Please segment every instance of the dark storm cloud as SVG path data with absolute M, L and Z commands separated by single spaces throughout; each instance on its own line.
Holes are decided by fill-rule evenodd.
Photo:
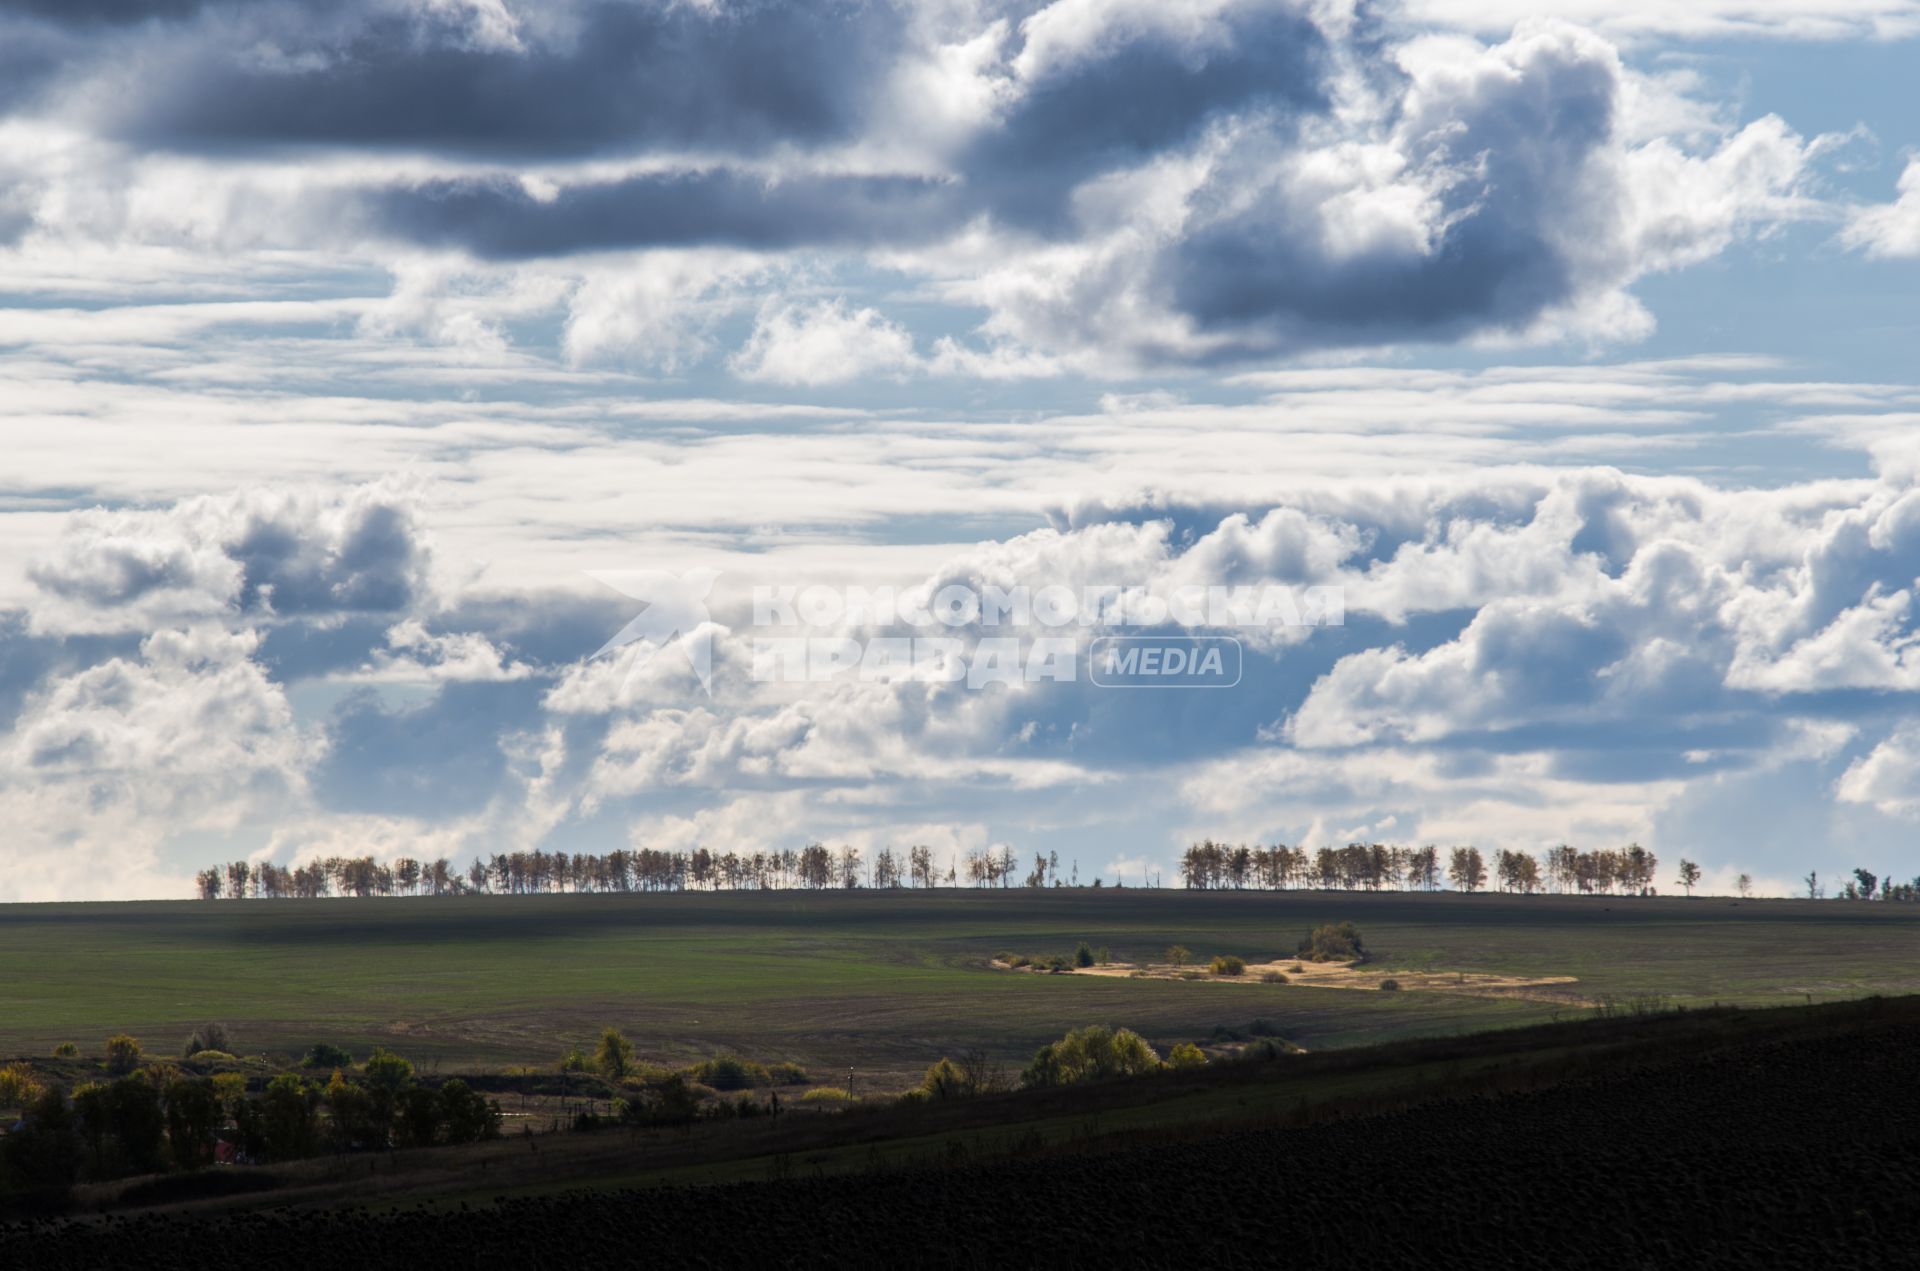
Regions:
M 1020 98 L 1001 127 L 981 136 L 962 161 L 970 185 L 999 218 L 1036 228 L 1059 230 L 1063 201 L 1077 183 L 1108 170 L 1133 166 L 1191 140 L 1208 122 L 1247 111 L 1286 117 L 1325 108 L 1326 42 L 1317 29 L 1295 14 L 1254 12 L 1233 23 L 1231 40 L 1213 48 L 1181 49 L 1156 36 L 1141 35 L 1103 53 L 1042 75 Z
M 483 256 L 513 258 L 628 247 L 722 244 L 768 250 L 807 246 L 911 245 L 944 235 L 973 215 L 1050 233 L 1066 232 L 1065 204 L 1075 185 L 1101 172 L 1134 165 L 1190 140 L 1207 122 L 1250 109 L 1281 116 L 1323 108 L 1324 42 L 1312 25 L 1292 15 L 1257 14 L 1239 24 L 1234 41 L 1212 50 L 1183 50 L 1146 35 L 1043 76 L 1020 100 L 1007 119 L 962 154 L 954 179 L 872 176 L 800 176 L 772 182 L 755 173 L 725 170 L 657 175 L 567 189 L 551 201 L 537 200 L 509 182 L 455 182 L 387 191 L 369 199 L 373 221 L 385 230 L 409 241 L 460 246 Z M 793 142 L 823 139 L 836 114 L 781 109 L 765 115 L 783 121 Z M 837 80 L 847 71 L 838 51 L 811 67 L 813 72 Z M 820 52 L 809 39 L 786 50 L 798 67 Z M 796 77 L 783 96 L 805 99 Z M 764 88 L 745 82 L 748 107 Z M 811 18 L 799 26 L 818 36 Z M 645 139 L 637 126 L 626 139 Z M 510 132 L 494 139 L 511 145 Z
M 443 158 L 455 175 L 314 190 L 313 223 L 500 260 L 655 247 L 722 245 L 761 251 L 919 248 L 975 224 L 1007 236 L 1009 254 L 1104 232 L 1077 196 L 1095 178 L 1193 152 L 1209 137 L 1204 184 L 1184 194 L 1183 221 L 1136 253 L 1004 291 L 998 326 L 1042 352 L 1103 347 L 1142 362 L 1229 362 L 1319 347 L 1456 339 L 1526 325 L 1622 286 L 1649 266 L 1620 233 L 1627 196 L 1614 164 L 1622 71 L 1612 46 L 1567 26 L 1520 32 L 1500 50 L 1457 49 L 1445 73 L 1417 82 L 1367 6 L 1337 46 L 1294 5 L 1237 6 L 1199 22 L 1148 13 L 1061 11 L 1022 25 L 1046 5 L 1008 4 L 979 14 L 978 30 L 949 29 L 905 0 L 848 0 L 819 4 L 579 0 L 496 12 L 362 0 L 361 4 L 82 5 L 77 14 L 168 17 L 136 27 L 56 27 L 51 2 L 12 6 L 27 37 L 16 96 L 139 148 L 214 156 L 379 152 Z M 1323 151 L 1320 167 L 1345 165 L 1355 188 L 1304 189 L 1288 160 L 1332 136 L 1391 151 L 1402 211 L 1338 244 L 1328 200 L 1361 190 L 1357 162 Z M 1008 33 L 968 90 L 998 101 L 956 142 L 931 106 L 925 138 L 896 71 L 934 64 L 998 15 Z M 588 158 L 657 161 L 644 176 L 510 180 L 521 164 Z M 1334 117 L 1334 72 L 1366 82 L 1381 110 L 1357 131 Z M 25 214 L 0 197 L 0 240 L 19 235 Z M 75 93 L 46 89 L 45 67 L 66 61 Z M 893 176 L 868 166 L 887 153 L 910 156 Z M 1142 314 L 1127 330 L 1106 329 L 1102 314 Z M 79 46 L 96 48 L 94 65 L 73 61 Z
M 1284 197 L 1262 199 L 1189 235 L 1161 262 L 1177 307 L 1207 332 L 1243 336 L 1244 344 L 1227 350 L 1229 358 L 1289 347 L 1457 338 L 1486 327 L 1513 327 L 1575 297 L 1582 283 L 1559 241 L 1581 216 L 1608 210 L 1576 206 L 1587 184 L 1584 168 L 1613 132 L 1619 86 L 1616 70 L 1585 45 L 1556 45 L 1535 51 L 1518 76 L 1482 78 L 1433 118 L 1407 121 L 1415 133 L 1432 139 L 1424 157 L 1470 166 L 1471 175 L 1444 191 L 1439 214 L 1450 226 L 1436 251 L 1388 246 L 1335 258 L 1320 248 L 1312 227 L 1292 222 Z M 1228 170 L 1222 184 L 1246 178 Z
M 158 19 L 178 18 L 193 14 L 208 6 L 205 0 L 0 0 L 0 17 L 20 15 L 55 24 L 70 26 L 94 24 L 133 24 Z
M 421 150 L 477 155 L 545 158 L 613 151 L 714 149 L 740 155 L 790 143 L 810 144 L 852 137 L 862 125 L 867 96 L 897 44 L 898 18 L 891 6 L 848 3 L 818 5 L 734 4 L 715 14 L 689 4 L 600 3 L 580 9 L 578 29 L 511 47 L 479 47 L 467 31 L 432 25 L 426 17 L 371 14 L 345 33 L 280 31 L 280 59 L 241 58 L 214 42 L 175 46 L 162 78 L 108 122 L 113 132 L 144 145 L 182 150 L 300 146 Z
M 131 621 L 151 607 L 170 612 L 237 612 L 318 615 L 405 612 L 426 594 L 429 554 L 408 495 L 369 485 L 333 498 L 258 489 L 222 498 L 194 500 L 160 511 L 91 510 L 74 515 L 54 552 L 30 566 L 29 575 L 42 593 L 96 612 L 120 611 Z
M 319 533 L 305 519 L 255 512 L 226 546 L 227 553 L 242 565 L 240 607 L 248 610 L 267 602 L 277 613 L 397 612 L 409 609 L 425 585 L 427 559 L 409 506 L 397 502 L 369 501 L 349 509 L 339 524 Z

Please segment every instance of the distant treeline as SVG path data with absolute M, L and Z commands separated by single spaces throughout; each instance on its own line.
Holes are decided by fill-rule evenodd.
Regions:
M 1233 846 L 1208 839 L 1189 847 L 1181 857 L 1182 885 L 1195 889 L 1259 889 L 1436 890 L 1443 882 L 1441 848 L 1432 845 L 1416 848 L 1354 842 L 1340 848 Z M 1501 889 L 1525 894 L 1545 889 L 1630 895 L 1652 894 L 1658 857 L 1636 843 L 1623 849 L 1580 852 L 1567 845 L 1550 850 L 1542 861 L 1525 852 L 1496 851 L 1491 867 L 1478 847 L 1451 847 L 1444 864 L 1444 880 L 1458 891 L 1477 892 L 1492 882 Z M 1682 861 L 1683 880 L 1691 863 Z
M 1412 848 L 1380 844 L 1351 843 L 1342 848 L 1232 845 L 1208 839 L 1188 847 L 1181 858 L 1181 885 L 1193 889 L 1252 889 L 1435 890 L 1442 885 L 1441 848 L 1432 845 Z M 1657 855 L 1634 842 L 1623 848 L 1581 851 L 1563 843 L 1536 856 L 1522 851 L 1498 850 L 1490 861 L 1474 846 L 1448 848 L 1444 878 L 1456 891 L 1477 892 L 1491 885 L 1508 892 L 1642 896 L 1656 894 Z M 1920 877 L 1909 883 L 1882 882 L 1873 872 L 1858 868 L 1837 895 L 1845 899 L 1920 901 Z M 1700 866 L 1682 858 L 1674 882 L 1689 895 L 1702 877 Z M 1808 898 L 1822 899 L 1827 893 L 1816 872 L 1802 880 Z M 1752 876 L 1742 873 L 1735 884 L 1742 896 L 1752 894 Z
M 526 851 L 477 857 L 463 870 L 447 859 L 381 861 L 372 856 L 330 858 L 295 867 L 239 861 L 201 871 L 196 880 L 201 899 L 597 892 L 617 893 L 690 890 L 887 889 L 945 886 L 1008 887 L 1080 886 L 1077 864 L 1063 879 L 1058 855 L 1033 855 L 1030 866 L 1009 847 L 978 849 L 941 864 L 924 844 L 866 854 L 857 848 L 816 843 L 801 848 L 751 853 L 622 849 L 604 854 Z M 1585 851 L 1562 844 L 1539 855 L 1500 849 L 1488 856 L 1475 847 L 1413 847 L 1354 843 L 1341 847 L 1233 845 L 1208 839 L 1186 848 L 1179 866 L 1179 885 L 1191 889 L 1455 890 L 1635 896 L 1656 894 L 1657 856 L 1640 845 Z M 1859 868 L 1836 894 L 1847 899 L 1920 900 L 1920 881 L 1894 883 Z M 1689 895 L 1701 880 L 1700 866 L 1682 858 L 1673 882 Z M 1802 880 L 1810 899 L 1827 895 L 1817 873 Z M 1741 895 L 1751 894 L 1752 878 L 1742 873 L 1737 885 Z
M 486 893 L 614 892 L 928 887 L 957 884 L 962 875 L 973 885 L 1009 886 L 1018 868 L 1011 848 L 974 852 L 940 870 L 930 846 L 880 850 L 870 860 L 856 847 L 829 848 L 816 842 L 803 848 L 747 854 L 708 851 L 617 850 L 603 855 L 533 850 L 477 858 L 463 871 L 444 858 L 424 862 L 405 857 L 385 864 L 370 856 L 327 859 L 296 867 L 240 861 L 202 871 L 197 877 L 200 898 L 314 898 L 328 896 L 443 895 Z M 1043 887 L 1058 870 L 1057 857 L 1037 857 L 1025 885 Z

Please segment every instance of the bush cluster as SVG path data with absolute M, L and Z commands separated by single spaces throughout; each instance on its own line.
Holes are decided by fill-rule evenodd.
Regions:
M 182 1053 L 183 1058 L 191 1058 L 201 1053 L 210 1051 L 231 1055 L 232 1049 L 224 1026 L 217 1023 L 209 1023 L 196 1028 L 185 1043 Z
M 138 1041 L 122 1033 L 107 1046 L 110 1080 L 81 1082 L 69 1093 L 35 1080 L 25 1064 L 0 1067 L 0 1104 L 23 1108 L 18 1128 L 0 1141 L 0 1182 L 22 1189 L 59 1190 L 74 1184 L 170 1170 L 197 1170 L 213 1164 L 223 1142 L 244 1158 L 257 1161 L 295 1159 L 323 1150 L 473 1142 L 498 1135 L 501 1109 L 456 1079 L 432 1089 L 416 1084 L 409 1061 L 377 1048 L 357 1081 L 338 1068 L 324 1088 L 292 1073 L 273 1078 L 256 1098 L 248 1098 L 246 1075 L 235 1072 L 208 1077 L 154 1066 L 131 1072 L 142 1054 Z M 193 1052 L 200 1061 L 219 1052 L 203 1047 Z
M 1322 924 L 1308 933 L 1299 944 L 1297 955 L 1304 960 L 1316 962 L 1355 961 L 1365 957 L 1366 952 L 1360 935 L 1350 921 L 1334 924 Z
M 1022 1076 L 1023 1084 L 1038 1087 L 1066 1085 L 1151 1072 L 1161 1068 L 1160 1057 L 1145 1040 L 1130 1030 L 1094 1025 L 1072 1031 L 1060 1040 L 1041 1047 Z
M 341 1047 L 324 1042 L 313 1045 L 303 1059 L 302 1066 L 311 1069 L 331 1069 L 351 1067 L 354 1062 L 352 1054 Z

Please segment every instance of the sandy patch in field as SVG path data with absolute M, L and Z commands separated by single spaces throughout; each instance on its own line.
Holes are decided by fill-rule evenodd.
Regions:
M 1248 962 L 1243 976 L 1219 976 L 1208 973 L 1204 964 L 1196 965 L 1110 963 L 1106 965 L 1073 969 L 1066 974 L 1128 979 L 1185 980 L 1189 982 L 1262 985 L 1265 972 L 1278 972 L 1286 977 L 1286 985 L 1378 991 L 1383 980 L 1396 980 L 1402 991 L 1527 998 L 1575 1004 L 1587 1004 L 1560 987 L 1578 982 L 1574 976 L 1510 976 L 1476 972 L 1390 970 L 1361 963 L 1309 962 L 1284 959 L 1263 963 Z M 1042 967 L 1017 967 L 997 958 L 991 963 L 998 969 L 1046 974 L 1053 973 Z

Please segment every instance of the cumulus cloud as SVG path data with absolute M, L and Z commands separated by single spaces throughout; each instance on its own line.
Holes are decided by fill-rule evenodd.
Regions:
M 573 365 L 607 362 L 631 363 L 672 373 L 700 359 L 711 349 L 713 329 L 746 289 L 767 272 L 767 263 L 751 254 L 694 250 L 677 252 L 646 252 L 587 274 L 570 298 L 561 348 Z
M 1910 809 L 1920 576 L 1920 392 L 1751 357 L 1445 369 L 1407 364 L 1404 346 L 1638 338 L 1652 326 L 1635 286 L 1801 220 L 1826 220 L 1864 255 L 1913 255 L 1915 164 L 1884 207 L 1837 205 L 1819 177 L 1832 142 L 1722 99 L 1653 37 L 1897 35 L 1905 1 L 1350 5 L 1336 0 L 997 0 L 829 5 L 368 0 L 336 5 L 0 4 L 0 290 L 26 298 L 0 316 L 0 413 L 13 461 L 0 484 L 0 801 L 48 895 L 181 890 L 179 836 L 223 835 L 270 854 L 464 852 L 557 839 L 779 847 L 817 833 L 861 844 L 1055 841 L 1131 869 L 1184 834 L 1422 837 L 1513 846 L 1665 834 L 1737 848 L 1726 816 L 1777 785 L 1878 834 Z M 581 660 L 630 617 L 560 580 L 628 564 L 906 586 L 1321 585 L 1343 590 L 1345 628 L 1250 633 L 1244 690 L 1203 702 L 1088 687 L 759 683 L 745 622 L 716 603 L 713 697 L 679 658 Z M 1074 375 L 1166 375 L 1101 397 Z M 886 405 L 940 376 L 938 400 Z M 849 620 L 849 637 L 906 633 Z
M 1835 790 L 1836 796 L 1844 803 L 1871 805 L 1886 813 L 1909 818 L 1920 813 L 1920 731 L 1910 726 L 1902 726 L 1872 748 L 1870 752 L 1850 765 L 1840 777 Z
M 1844 688 L 1912 692 L 1915 635 L 1909 592 L 1920 564 L 1909 522 L 1910 492 L 1892 485 L 1835 497 L 1817 517 L 1797 493 L 1717 492 L 1685 482 L 1590 474 L 1556 479 L 1519 523 L 1504 525 L 1458 514 L 1355 575 L 1347 600 L 1349 612 L 1377 611 L 1399 622 L 1422 610 L 1467 609 L 1473 616 L 1457 636 L 1420 652 L 1389 644 L 1348 655 L 1317 682 L 1284 728 L 1288 740 L 1309 747 L 1436 741 L 1513 730 L 1569 736 L 1634 722 L 1665 729 L 1665 745 L 1678 750 L 1686 719 L 1745 718 L 1764 735 L 1771 713 L 1748 695 L 1815 694 Z
M 251 656 L 259 643 L 256 633 L 205 626 L 157 631 L 141 642 L 137 655 L 111 658 L 46 681 L 28 699 L 10 734 L 0 744 L 0 803 L 13 827 L 7 892 L 25 900 L 175 891 L 157 854 L 165 838 L 198 830 L 232 831 L 267 810 L 298 807 L 306 796 L 306 772 L 324 745 L 316 735 L 297 726 L 283 691 Z
M 178 779 L 247 781 L 254 772 L 284 772 L 302 752 L 284 697 L 251 659 L 258 635 L 201 627 L 157 632 L 143 640 L 138 660 L 114 658 L 53 682 L 22 715 L 11 738 L 14 770 L 53 776 L 111 774 L 154 783 L 155 791 L 165 791 Z
M 750 339 L 732 361 L 736 373 L 744 379 L 791 385 L 819 386 L 872 376 L 900 376 L 920 367 L 909 331 L 870 308 L 850 310 L 840 301 L 827 301 L 808 306 L 781 305 L 762 311 Z
M 1699 263 L 1744 235 L 1828 211 L 1807 193 L 1820 147 L 1771 117 L 1736 128 L 1675 78 L 1630 69 L 1613 43 L 1583 26 L 1529 18 L 1503 40 L 1434 33 L 1432 15 L 1358 12 L 1348 5 L 1302 2 L 875 4 L 829 6 L 572 3 L 537 12 L 446 2 L 182 9 L 175 20 L 80 35 L 29 23 L 66 52 L 65 88 L 19 104 L 24 198 L 0 213 L 28 236 L 332 251 L 343 256 L 452 252 L 512 266 L 594 254 L 687 251 L 887 263 L 979 320 L 975 345 L 943 337 L 924 366 L 942 373 L 1004 378 L 1086 368 L 1134 371 L 1411 342 L 1644 336 L 1652 320 L 1627 289 L 1647 273 Z M 578 286 L 564 342 L 576 363 L 612 355 L 671 370 L 706 353 L 714 303 L 730 288 L 714 273 L 663 294 L 645 261 L 628 274 Z M 407 277 L 363 330 L 427 329 L 446 345 L 498 355 L 507 324 L 476 302 L 424 305 Z M 772 313 L 732 365 L 775 382 L 824 383 L 768 369 L 763 345 L 848 326 L 867 306 L 738 295 Z M 834 363 L 887 378 L 911 361 L 882 318 L 831 338 L 885 353 Z M 1902 212 L 1855 222 L 1858 242 L 1897 248 Z M 555 276 L 523 298 L 559 304 Z M 754 285 L 773 288 L 791 271 L 768 267 Z
M 990 307 L 994 330 L 1044 349 L 1063 351 L 1102 343 L 1146 362 L 1226 361 L 1330 347 L 1584 332 L 1611 338 L 1645 335 L 1649 321 L 1623 289 L 1645 273 L 1703 259 L 1751 226 L 1778 223 L 1807 211 L 1798 191 L 1811 147 L 1776 120 L 1757 121 L 1695 154 L 1665 139 L 1635 145 L 1622 136 L 1625 71 L 1613 46 L 1573 26 L 1527 22 L 1506 42 L 1491 46 L 1438 38 L 1400 46 L 1365 128 L 1225 116 L 1194 144 L 1085 183 L 1074 196 L 1079 235 L 1075 245 L 998 243 L 982 251 L 980 281 L 955 284 L 955 292 Z
M 476 681 L 497 682 L 528 678 L 534 668 L 514 660 L 483 633 L 460 631 L 433 633 L 422 620 L 410 618 L 388 629 L 385 648 L 376 650 L 371 661 L 358 669 L 331 677 L 342 682 L 415 684 L 451 681 Z
M 29 570 L 47 600 L 32 611 L 36 628 L 59 630 L 136 630 L 162 622 L 219 615 L 275 616 L 405 612 L 426 595 L 431 555 L 416 519 L 416 496 L 404 483 L 385 482 L 346 490 L 318 488 L 260 488 L 230 495 L 204 496 L 162 510 L 94 509 L 72 515 L 54 551 Z

